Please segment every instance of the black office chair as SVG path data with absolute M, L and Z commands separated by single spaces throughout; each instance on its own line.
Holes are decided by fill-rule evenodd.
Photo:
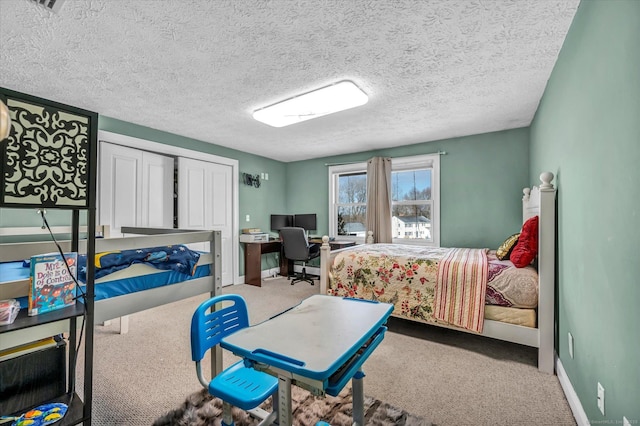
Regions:
M 292 285 L 300 281 L 304 281 L 314 285 L 313 278 L 306 274 L 306 262 L 320 255 L 320 246 L 315 244 L 309 245 L 307 237 L 304 228 L 298 227 L 285 227 L 280 229 L 280 236 L 283 248 L 283 254 L 285 258 L 292 262 L 302 262 L 302 274 L 296 276 L 291 282 Z M 289 266 L 286 278 L 291 279 L 289 275 L 289 270 L 293 270 L 293 264 Z

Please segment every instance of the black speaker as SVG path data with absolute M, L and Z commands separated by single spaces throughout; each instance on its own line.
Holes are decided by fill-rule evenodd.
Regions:
M 58 342 L 56 346 L 52 346 L 9 359 L 0 362 L 0 415 L 7 415 L 17 413 L 49 401 L 66 394 L 66 344 L 63 340 Z

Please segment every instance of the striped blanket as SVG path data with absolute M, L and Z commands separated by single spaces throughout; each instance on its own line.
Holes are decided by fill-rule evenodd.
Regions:
M 486 291 L 488 269 L 486 249 L 476 249 L 454 248 L 439 262 L 434 297 L 434 314 L 435 318 L 450 324 L 480 333 L 483 329 L 485 297 Z
M 342 297 L 352 297 L 394 304 L 393 315 L 421 322 L 457 325 L 476 332 L 482 331 L 484 314 L 485 290 L 494 299 L 503 300 L 501 291 L 510 290 L 509 286 L 501 281 L 506 267 L 501 260 L 494 266 L 494 273 L 489 276 L 487 271 L 491 269 L 491 258 L 486 249 L 460 249 L 397 244 L 365 244 L 342 250 L 336 254 L 330 269 L 327 294 Z M 527 301 L 526 307 L 535 306 L 537 299 L 537 286 L 533 290 L 535 301 L 517 294 L 504 295 L 505 306 L 518 306 L 510 300 Z M 466 296 L 457 301 L 450 292 L 440 291 L 436 299 L 436 286 L 439 279 L 441 289 L 446 288 L 458 296 L 471 294 L 465 289 L 474 290 L 474 297 Z M 464 291 L 449 289 L 447 283 L 454 283 L 464 287 Z M 448 298 L 459 305 L 447 308 L 441 304 Z M 466 254 L 468 262 L 452 262 L 462 254 Z M 434 311 L 437 305 L 444 319 L 438 319 Z M 466 310 L 467 321 L 461 314 L 457 319 L 454 313 Z M 465 274 L 457 277 L 453 273 Z M 471 264 L 472 259 L 479 263 Z M 447 320 L 450 315 L 453 322 Z

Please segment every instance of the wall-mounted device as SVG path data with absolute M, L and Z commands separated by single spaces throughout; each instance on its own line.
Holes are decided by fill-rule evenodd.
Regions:
M 244 184 L 248 186 L 252 186 L 258 189 L 261 185 L 260 176 L 261 175 L 257 174 L 242 173 L 241 175 L 241 179 Z

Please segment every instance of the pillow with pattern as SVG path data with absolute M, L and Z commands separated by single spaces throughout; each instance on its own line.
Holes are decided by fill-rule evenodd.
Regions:
M 521 268 L 530 264 L 536 258 L 538 251 L 538 225 L 539 219 L 537 215 L 528 219 L 523 225 L 519 239 L 512 251 L 509 258 L 516 267 Z
M 507 238 L 499 247 L 496 251 L 496 255 L 499 260 L 508 260 L 510 255 L 512 251 L 519 239 L 520 233 L 516 233 Z

